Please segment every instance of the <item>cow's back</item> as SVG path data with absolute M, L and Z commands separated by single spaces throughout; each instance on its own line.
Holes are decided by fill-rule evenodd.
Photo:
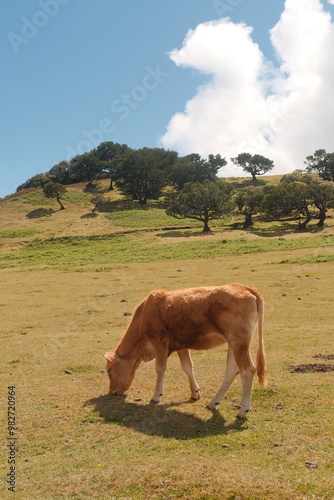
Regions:
M 256 303 L 259 292 L 248 286 L 237 284 L 231 284 L 215 287 L 202 287 L 181 289 L 167 292 L 162 290 L 154 291 L 148 296 L 141 311 L 140 329 L 142 334 L 152 340 L 160 340 L 169 344 L 170 352 L 184 348 L 193 349 L 209 349 L 229 340 L 230 333 L 235 327 L 236 322 L 241 324 L 248 321 L 250 314 L 252 317 L 252 321 L 256 320 Z

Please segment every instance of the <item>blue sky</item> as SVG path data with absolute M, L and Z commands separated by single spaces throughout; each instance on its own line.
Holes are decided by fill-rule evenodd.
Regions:
M 309 6 L 308 18 L 314 18 L 314 8 L 319 17 L 316 33 L 324 32 L 324 23 L 332 29 L 332 24 L 326 13 L 334 9 L 330 3 L 316 0 L 251 0 L 168 0 L 163 1 L 151 0 L 17 0 L 4 3 L 0 20 L 2 76 L 0 82 L 1 109 L 0 198 L 10 194 L 22 183 L 35 174 L 47 171 L 58 162 L 89 150 L 105 140 L 124 143 L 134 148 L 161 146 L 178 150 L 180 154 L 198 152 L 203 155 L 220 153 L 227 157 L 239 154 L 241 145 L 224 139 L 229 133 L 218 120 L 215 128 L 207 111 L 202 112 L 199 102 L 208 110 L 212 106 L 221 108 L 220 117 L 235 99 L 235 107 L 226 116 L 225 124 L 237 119 L 242 123 L 250 124 L 255 111 L 239 111 L 237 103 L 241 100 L 235 93 L 227 103 L 225 82 L 230 74 L 217 74 L 217 65 L 227 68 L 227 61 L 247 70 L 248 60 L 242 61 L 243 53 L 236 52 L 237 48 L 245 46 L 245 55 L 254 53 L 254 65 L 261 59 L 262 69 L 248 85 L 255 88 L 266 78 L 271 79 L 259 101 L 259 111 L 265 104 L 268 116 L 268 102 L 263 102 L 270 93 L 283 107 L 282 99 L 288 92 L 291 101 L 298 102 L 298 93 L 287 76 L 292 74 L 297 58 L 291 62 L 285 57 L 284 38 L 289 39 L 289 21 L 276 29 L 276 46 L 270 39 L 269 30 L 278 24 L 287 3 L 286 17 L 292 19 L 298 9 L 304 13 L 305 1 Z M 296 109 L 285 117 L 275 108 L 277 119 L 272 134 L 285 135 L 280 131 L 295 123 Z M 200 145 L 203 130 L 197 130 L 198 116 L 203 116 L 201 126 L 215 136 L 209 127 L 225 131 L 223 137 Z M 223 59 L 212 60 L 212 67 L 203 68 L 203 61 L 209 61 L 216 44 L 223 43 Z M 249 146 L 249 138 L 260 125 L 256 124 L 253 131 L 240 129 L 242 146 Z M 326 40 L 319 42 L 318 52 L 326 54 Z M 283 61 L 287 66 L 279 76 L 275 73 Z M 333 78 L 333 72 L 324 75 L 317 69 L 322 80 Z M 192 53 L 191 42 L 203 48 Z M 317 147 L 331 148 L 330 139 Z M 288 163 L 278 157 L 286 170 Z M 328 112 L 326 126 L 333 115 Z M 305 149 L 304 157 L 313 152 Z M 247 31 L 246 26 L 253 27 L 253 32 Z M 218 21 L 228 16 L 230 21 Z M 213 42 L 208 43 L 211 32 Z M 224 175 L 235 173 L 227 170 Z M 234 66 L 229 71 L 234 74 Z

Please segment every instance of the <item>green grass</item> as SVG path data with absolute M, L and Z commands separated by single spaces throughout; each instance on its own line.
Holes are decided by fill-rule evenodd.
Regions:
M 95 371 L 97 369 L 93 366 L 89 365 L 80 365 L 76 366 L 70 366 L 66 368 L 67 371 L 73 373 L 90 373 Z
M 65 205 L 68 202 L 72 204 L 85 204 L 89 203 L 91 198 L 92 198 L 92 194 L 88 192 L 68 191 L 67 192 L 62 199 Z
M 277 252 L 289 250 L 314 249 L 334 246 L 334 235 L 318 235 L 311 238 L 303 237 L 293 239 L 275 238 L 236 239 L 210 240 L 210 236 L 200 241 L 191 240 L 174 243 L 154 243 L 153 239 L 142 238 L 138 235 L 121 235 L 116 233 L 107 235 L 75 236 L 33 240 L 32 242 L 25 244 L 23 249 L 0 254 L 0 264 L 1 268 L 17 266 L 21 267 L 41 265 L 70 270 L 77 267 L 118 263 L 139 263 L 186 259 L 198 259 L 261 253 L 266 252 Z M 316 259 L 317 255 L 311 258 Z
M 25 203 L 32 205 L 47 206 L 58 204 L 54 198 L 49 198 L 45 197 L 42 190 L 38 189 L 39 190 L 29 192 L 21 196 L 21 200 Z M 75 204 L 85 203 L 89 203 L 92 196 L 92 194 L 87 192 L 77 191 L 73 190 L 69 190 L 65 194 L 62 199 L 65 206 L 67 202 L 68 203 Z M 14 201 L 17 201 L 17 198 L 14 198 Z
M 315 255 L 308 257 L 302 258 L 288 259 L 284 259 L 279 262 L 281 264 L 308 264 L 321 263 L 330 262 L 334 261 L 334 254 L 327 254 L 325 255 Z
M 0 239 L 11 238 L 22 238 L 27 236 L 31 236 L 39 233 L 41 231 L 34 229 L 17 229 L 15 230 L 4 230 L 0 231 Z
M 191 219 L 184 219 L 182 220 L 167 216 L 164 209 L 148 206 L 142 207 L 135 205 L 130 209 L 116 210 L 106 215 L 106 217 L 112 221 L 115 226 L 134 228 L 158 228 L 178 226 L 184 226 L 188 225 L 196 227 L 199 223 Z
M 33 205 L 48 206 L 53 205 L 55 200 L 44 196 L 42 190 L 35 190 L 37 191 L 32 191 L 25 194 L 20 197 L 20 200 L 27 204 Z

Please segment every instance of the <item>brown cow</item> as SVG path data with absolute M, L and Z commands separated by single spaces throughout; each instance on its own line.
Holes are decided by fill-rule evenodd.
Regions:
M 221 387 L 208 405 L 208 409 L 214 409 L 221 401 L 224 395 L 238 373 L 240 373 L 242 382 L 242 399 L 238 417 L 244 418 L 250 409 L 252 385 L 255 372 L 261 385 L 266 385 L 265 377 L 266 373 L 262 325 L 263 321 L 263 299 L 260 293 L 252 287 L 240 284 L 231 284 L 223 286 L 183 289 L 167 292 L 162 290 L 154 291 L 137 307 L 131 322 L 123 338 L 114 352 L 106 352 L 107 370 L 110 381 L 109 394 L 122 394 L 130 387 L 139 364 L 144 361 L 156 360 L 157 381 L 152 401 L 158 403 L 163 393 L 163 382 L 167 359 L 173 351 L 178 353 L 182 367 L 189 379 L 192 399 L 196 400 L 200 399 L 200 388 L 194 376 L 193 365 L 189 350 L 207 350 L 227 342 L 228 346 L 226 370 Z M 251 337 L 258 321 L 258 347 L 255 367 L 250 354 Z

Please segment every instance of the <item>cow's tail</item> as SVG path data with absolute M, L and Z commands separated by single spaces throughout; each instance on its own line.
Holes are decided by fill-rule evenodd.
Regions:
M 258 293 L 256 294 L 257 302 L 258 328 L 258 346 L 256 358 L 256 369 L 259 382 L 261 386 L 265 387 L 267 386 L 266 377 L 267 370 L 266 369 L 266 358 L 264 346 L 263 331 L 264 302 L 262 296 Z

